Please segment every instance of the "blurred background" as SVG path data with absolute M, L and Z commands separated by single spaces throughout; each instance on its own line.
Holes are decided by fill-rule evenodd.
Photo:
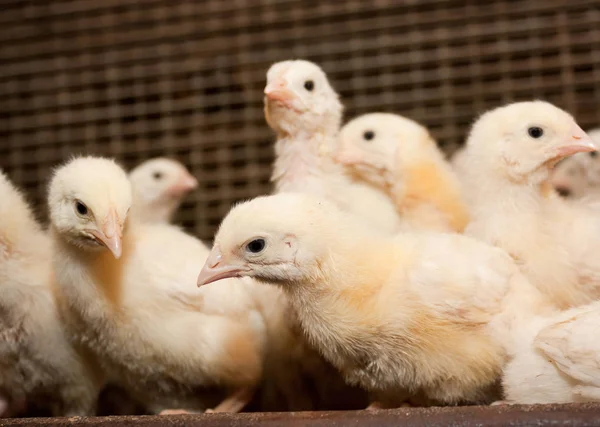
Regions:
M 2 0 L 0 5 L 0 165 L 18 185 L 26 190 L 44 218 L 45 189 L 51 168 L 73 154 L 86 153 L 114 156 L 128 169 L 151 157 L 166 155 L 182 161 L 200 181 L 199 189 L 188 197 L 176 220 L 199 237 L 209 240 L 232 202 L 269 192 L 274 136 L 263 119 L 263 94 L 266 70 L 275 61 L 297 58 L 313 60 L 323 67 L 346 106 L 346 118 L 376 110 L 403 114 L 428 126 L 448 155 L 460 145 L 473 118 L 485 110 L 511 101 L 538 98 L 547 100 L 573 113 L 584 128 L 600 125 L 600 0 L 528 0 L 456 1 L 432 0 L 310 1 L 288 0 L 81 0 L 26 1 Z

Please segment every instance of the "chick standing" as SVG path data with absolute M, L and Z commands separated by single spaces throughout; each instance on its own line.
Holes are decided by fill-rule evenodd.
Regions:
M 469 194 L 472 221 L 466 229 L 467 233 L 506 250 L 517 262 L 531 282 L 552 299 L 558 308 L 568 308 L 588 303 L 600 298 L 600 273 L 596 241 L 600 236 L 600 223 L 596 210 L 588 206 L 568 203 L 554 192 L 549 181 L 551 169 L 560 160 L 577 152 L 592 152 L 596 148 L 590 139 L 569 114 L 548 103 L 538 101 L 512 104 L 486 113 L 474 124 L 467 142 L 463 184 Z
M 413 121 L 397 115 L 385 113 L 372 113 L 355 118 L 343 127 L 340 133 L 338 151 L 335 159 L 345 165 L 356 175 L 389 193 L 395 203 L 403 219 L 409 227 L 445 231 L 462 232 L 468 222 L 468 213 L 462 198 L 460 186 L 458 179 L 440 151 L 426 128 Z
M 265 114 L 267 122 L 277 135 L 277 141 L 275 147 L 276 158 L 271 179 L 275 184 L 276 192 L 304 192 L 317 195 L 333 201 L 341 208 L 354 214 L 375 229 L 390 233 L 399 230 L 401 221 L 393 203 L 384 192 L 345 174 L 343 167 L 332 160 L 341 123 L 343 107 L 337 94 L 330 85 L 324 72 L 316 65 L 308 61 L 296 60 L 276 63 L 268 71 L 265 92 Z
M 50 403 L 50 410 L 54 416 L 93 415 L 101 383 L 85 359 L 68 342 L 53 295 L 53 276 L 50 257 L 50 241 L 37 222 L 22 195 L 9 181 L 4 174 L 0 173 L 0 316 L 0 388 L 12 402 L 4 402 L 5 415 L 16 415 L 23 404 Z
M 259 198 L 235 207 L 222 222 L 211 253 L 198 278 L 198 285 L 204 285 L 228 277 L 248 276 L 280 287 L 288 296 L 308 339 L 344 376 L 349 383 L 358 384 L 370 391 L 393 398 L 407 390 L 441 403 L 480 402 L 493 398 L 489 393 L 496 383 L 507 357 L 507 346 L 511 344 L 511 330 L 523 317 L 546 309 L 542 295 L 526 281 L 513 261 L 504 251 L 458 234 L 402 233 L 395 237 L 378 236 L 329 202 L 300 194 L 281 194 Z M 281 212 L 275 219 L 270 212 Z
M 198 182 L 180 162 L 166 158 L 155 158 L 144 162 L 132 170 L 129 175 L 132 186 L 133 195 L 132 210 L 130 214 L 140 220 L 153 223 L 170 222 L 175 212 L 181 203 L 184 196 L 198 186 Z
M 216 292 L 199 292 L 189 289 L 189 283 L 197 276 L 196 258 L 208 256 L 208 250 L 202 243 L 170 225 L 138 223 L 132 218 L 126 222 L 131 202 L 131 189 L 126 173 L 112 161 L 99 158 L 78 158 L 58 169 L 52 178 L 48 199 L 54 248 L 54 265 L 68 328 L 75 342 L 87 348 L 95 357 L 109 381 L 119 385 L 154 412 L 167 408 L 202 409 L 217 402 L 212 397 L 211 388 L 232 390 L 233 399 L 225 402 L 225 407 L 239 407 L 239 399 L 249 397 L 242 391 L 254 387 L 261 377 L 264 339 L 264 324 L 249 292 L 234 279 L 223 290 Z

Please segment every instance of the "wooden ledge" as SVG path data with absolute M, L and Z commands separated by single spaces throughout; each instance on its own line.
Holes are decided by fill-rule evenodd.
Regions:
M 569 405 L 532 405 L 461 407 L 405 408 L 390 410 L 366 411 L 316 412 L 218 414 L 190 415 L 154 416 L 77 417 L 67 418 L 38 418 L 6 419 L 0 420 L 0 426 L 87 426 L 108 427 L 125 425 L 134 427 L 193 426 L 219 427 L 228 426 L 271 426 L 294 427 L 310 425 L 315 426 L 402 426 L 407 425 L 429 427 L 463 426 L 467 427 L 476 426 L 551 426 L 555 427 L 564 426 L 577 427 L 600 426 L 600 404 L 571 404 Z

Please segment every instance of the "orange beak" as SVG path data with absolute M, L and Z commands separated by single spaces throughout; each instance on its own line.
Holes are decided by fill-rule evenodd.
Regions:
M 590 137 L 575 123 L 574 123 L 571 129 L 570 136 L 564 144 L 558 147 L 556 151 L 556 158 L 561 159 L 577 153 L 597 151 L 597 148 Z
M 350 144 L 350 145 L 342 147 L 334 156 L 336 161 L 346 166 L 351 166 L 359 163 L 363 160 L 363 156 L 359 149 L 357 149 L 354 145 Z
M 115 210 L 111 209 L 105 218 L 101 230 L 88 230 L 88 232 L 94 236 L 98 242 L 108 248 L 116 259 L 120 258 L 122 254 L 122 231 L 118 221 L 118 217 Z
M 200 287 L 223 279 L 237 277 L 241 277 L 247 274 L 250 270 L 249 268 L 243 265 L 228 264 L 224 259 L 218 246 L 215 245 L 206 261 L 204 266 L 199 274 L 197 281 L 197 286 Z
M 174 185 L 169 188 L 168 194 L 172 196 L 180 196 L 194 189 L 198 186 L 198 182 L 195 177 L 190 174 L 186 172 Z
M 264 93 L 267 98 L 272 101 L 277 101 L 282 103 L 288 106 L 290 101 L 294 100 L 296 96 L 293 91 L 289 90 L 286 82 L 283 78 L 279 78 L 272 82 L 267 85 L 264 90 Z

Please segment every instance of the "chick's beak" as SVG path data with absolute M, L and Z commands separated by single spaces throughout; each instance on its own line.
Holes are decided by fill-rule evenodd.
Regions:
M 597 148 L 590 137 L 574 122 L 570 131 L 569 137 L 557 149 L 556 153 L 558 160 L 581 152 L 588 152 L 597 151 Z
M 194 189 L 198 186 L 198 182 L 195 177 L 187 173 L 186 173 L 172 186 L 169 189 L 169 194 L 173 196 L 178 196 L 186 193 Z
M 264 88 L 264 93 L 269 100 L 274 101 L 278 101 L 284 104 L 288 105 L 290 101 L 294 100 L 296 96 L 293 91 L 289 89 L 285 80 L 281 79 L 277 79 L 269 84 Z
M 362 158 L 362 154 L 358 149 L 351 145 L 349 146 L 344 146 L 340 148 L 337 152 L 334 157 L 337 162 L 347 166 L 350 166 L 361 162 Z
M 223 279 L 243 276 L 249 271 L 249 267 L 239 264 L 229 263 L 224 259 L 218 246 L 214 246 L 198 277 L 197 282 L 198 287 L 206 285 Z
M 108 248 L 116 259 L 120 258 L 122 254 L 122 232 L 115 209 L 111 209 L 105 218 L 101 227 L 101 230 L 89 230 L 90 233 L 101 243 Z

